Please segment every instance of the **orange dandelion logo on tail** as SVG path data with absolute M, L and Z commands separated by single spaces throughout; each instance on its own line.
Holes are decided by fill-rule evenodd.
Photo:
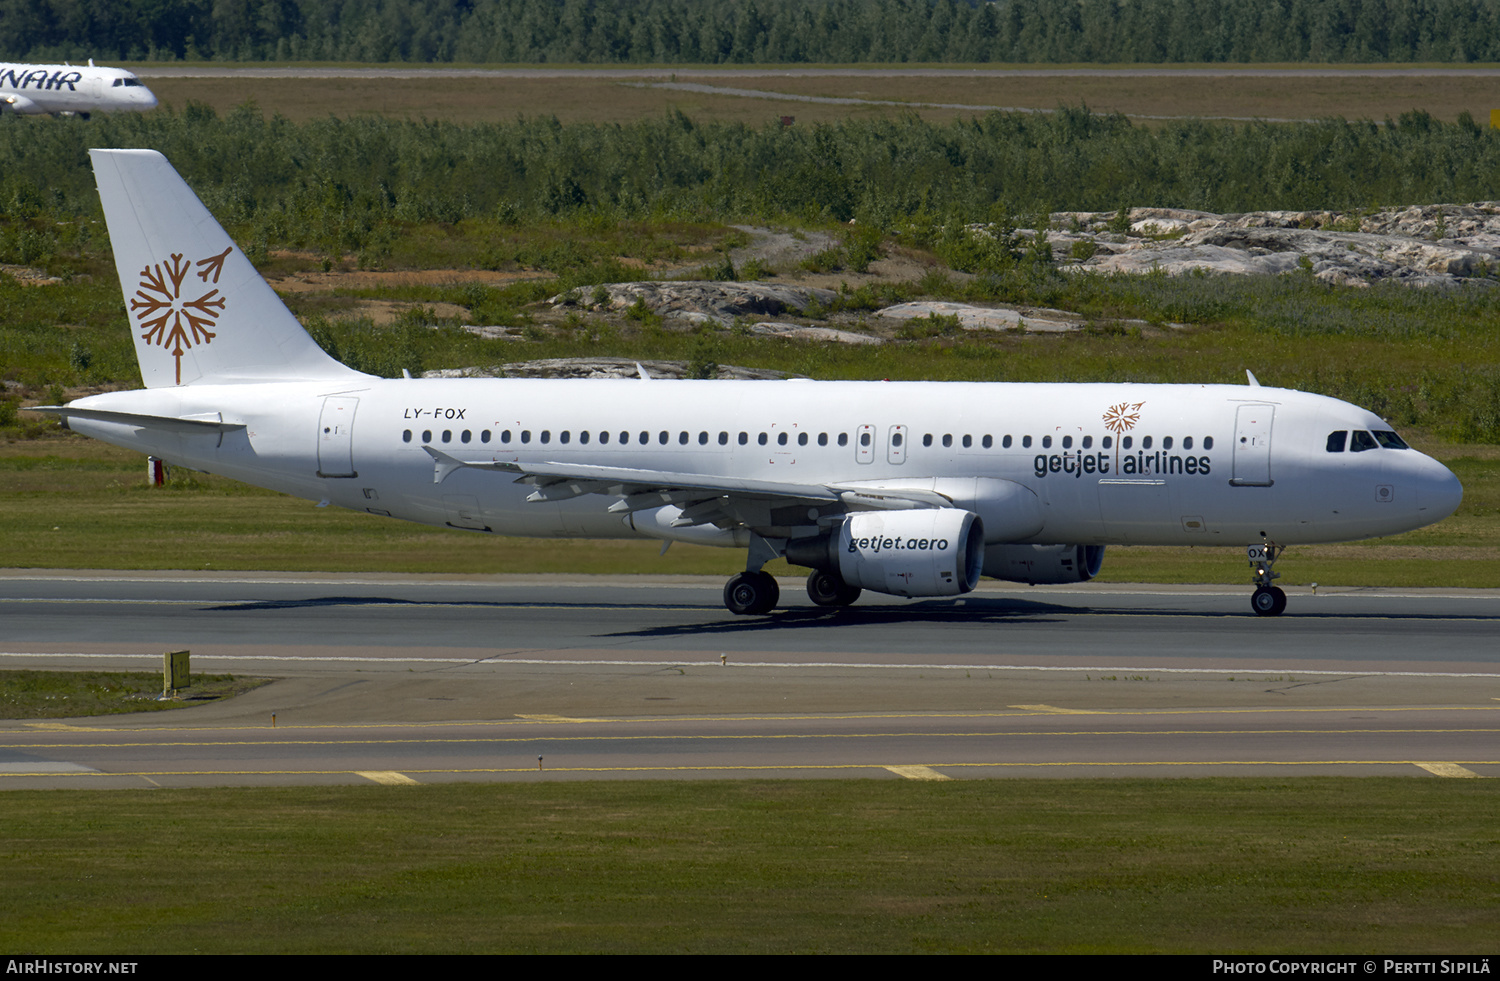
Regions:
M 232 250 L 232 246 L 220 254 L 192 262 L 185 260 L 183 254 L 173 254 L 167 262 L 149 265 L 141 271 L 137 292 L 130 302 L 130 308 L 145 332 L 140 335 L 144 341 L 170 350 L 176 362 L 176 384 L 181 384 L 181 360 L 186 351 L 197 345 L 207 345 L 216 337 L 211 329 L 225 310 L 225 299 L 216 288 L 200 293 L 190 284 L 184 290 L 184 282 L 194 265 L 200 266 L 196 276 L 206 285 L 211 281 L 217 283 L 225 260 Z

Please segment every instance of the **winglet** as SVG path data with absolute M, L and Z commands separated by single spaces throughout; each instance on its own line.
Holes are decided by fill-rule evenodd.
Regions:
M 1248 379 L 1247 384 L 1251 387 L 1261 387 L 1258 381 L 1251 371 L 1247 369 L 1246 374 Z

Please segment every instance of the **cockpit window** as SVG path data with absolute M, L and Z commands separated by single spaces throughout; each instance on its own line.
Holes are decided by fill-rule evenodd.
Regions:
M 1326 451 L 1332 453 L 1344 452 L 1346 445 L 1348 435 L 1347 431 L 1337 431 L 1329 434 L 1327 440 L 1326 447 Z
M 1373 431 L 1374 437 L 1381 447 L 1391 449 L 1409 449 L 1409 446 L 1394 431 Z
M 1377 444 L 1374 438 L 1370 433 L 1360 430 L 1354 430 L 1350 448 L 1351 452 L 1360 452 L 1377 448 Z

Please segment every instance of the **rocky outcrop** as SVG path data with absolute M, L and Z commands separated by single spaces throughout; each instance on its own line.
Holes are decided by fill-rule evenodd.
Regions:
M 1046 234 L 1055 261 L 1065 269 L 1111 272 L 1181 274 L 1198 270 L 1228 274 L 1282 274 L 1302 270 L 1327 281 L 1354 286 L 1389 280 L 1415 286 L 1451 286 L 1467 280 L 1485 279 L 1500 271 L 1500 202 L 1482 202 L 1469 205 L 1436 205 L 1365 212 L 1273 211 L 1223 215 L 1169 208 L 1138 208 L 1126 213 L 1055 213 Z M 1034 230 L 1020 230 L 1019 238 L 1032 239 Z
M 646 281 L 579 287 L 552 298 L 553 306 L 575 306 L 590 310 L 623 312 L 640 304 L 655 315 L 694 324 L 708 322 L 728 327 L 737 319 L 749 316 L 773 316 L 805 313 L 810 306 L 829 306 L 837 300 L 838 294 L 831 290 L 800 286 L 754 282 L 676 281 Z
M 934 316 L 956 316 L 962 329 L 970 330 L 1060 332 L 1076 329 L 1082 325 L 1082 318 L 1061 310 L 992 308 L 959 303 L 932 301 L 918 301 L 899 304 L 876 311 L 877 316 L 897 320 L 919 319 Z
M 695 366 L 691 362 L 660 360 L 637 360 L 616 358 L 563 358 L 511 363 L 486 368 L 474 367 L 423 372 L 423 378 L 482 378 L 486 377 L 603 379 L 608 378 L 638 378 L 642 368 L 651 379 L 680 379 L 692 377 Z M 715 365 L 713 377 L 721 379 L 752 380 L 776 380 L 794 376 L 781 372 L 728 365 Z

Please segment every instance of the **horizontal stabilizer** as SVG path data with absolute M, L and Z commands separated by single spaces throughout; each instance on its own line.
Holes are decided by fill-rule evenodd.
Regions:
M 76 408 L 67 406 L 40 406 L 27 408 L 28 411 L 59 416 L 65 426 L 73 418 L 91 421 L 122 424 L 154 431 L 189 433 L 228 432 L 247 428 L 244 423 L 226 423 L 216 419 L 165 416 L 114 411 Z

